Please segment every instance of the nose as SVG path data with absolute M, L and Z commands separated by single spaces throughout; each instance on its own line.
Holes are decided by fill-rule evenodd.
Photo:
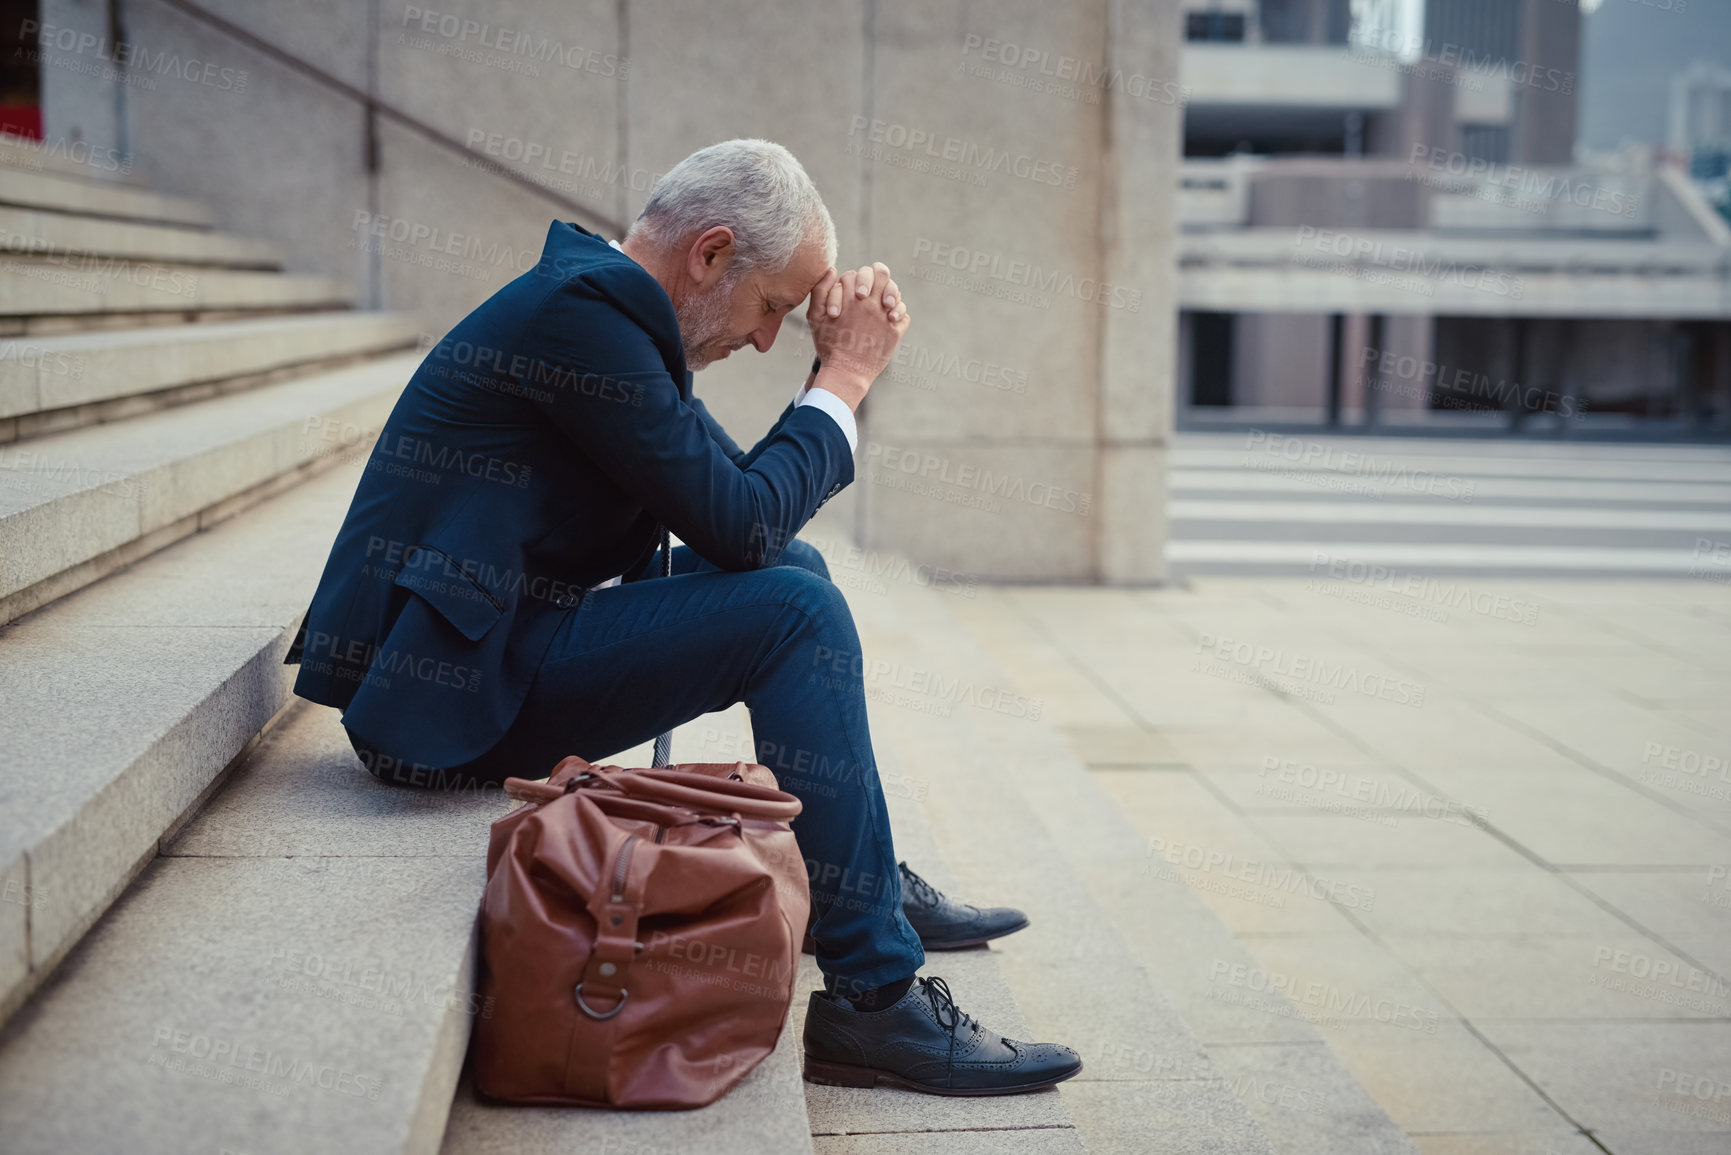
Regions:
M 778 335 L 782 320 L 781 315 L 776 315 L 773 319 L 752 332 L 749 339 L 754 348 L 761 353 L 768 352 L 773 345 Z

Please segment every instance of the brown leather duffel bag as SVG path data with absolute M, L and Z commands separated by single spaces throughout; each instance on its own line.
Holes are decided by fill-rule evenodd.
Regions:
M 492 824 L 482 916 L 482 993 L 493 1013 L 477 1021 L 475 1084 L 490 1098 L 526 1103 L 641 1109 L 694 1109 L 719 1099 L 773 1050 L 787 1017 L 810 903 L 806 871 L 788 823 L 801 810 L 798 798 L 778 790 L 769 769 L 751 764 L 693 764 L 650 770 L 594 767 L 575 756 L 562 761 L 546 784 L 508 778 L 505 792 L 528 803 Z

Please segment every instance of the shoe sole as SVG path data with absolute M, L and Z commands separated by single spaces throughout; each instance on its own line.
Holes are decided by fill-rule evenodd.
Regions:
M 953 940 L 941 942 L 929 942 L 922 940 L 922 948 L 928 951 L 944 951 L 964 949 L 981 945 L 1023 930 L 1031 924 L 1025 919 L 1019 923 L 990 934 L 962 940 Z
M 1031 923 L 1025 919 L 1020 923 L 987 935 L 961 940 L 953 940 L 941 942 L 928 942 L 922 939 L 922 948 L 927 951 L 950 951 L 976 947 L 1020 931 L 1027 928 Z M 802 954 L 815 954 L 815 942 L 808 933 L 802 943 Z
M 1081 1072 L 1082 1064 L 1063 1074 L 1036 1082 L 1007 1087 L 954 1089 L 921 1084 L 887 1071 L 816 1060 L 805 1057 L 803 1073 L 805 1081 L 821 1085 L 856 1088 L 887 1086 L 928 1094 L 950 1097 L 982 1097 L 1020 1094 L 1047 1088 L 1072 1078 Z

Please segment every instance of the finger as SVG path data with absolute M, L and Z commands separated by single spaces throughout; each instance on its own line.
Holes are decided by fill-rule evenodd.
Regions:
M 845 298 L 846 287 L 839 276 L 831 285 L 826 295 L 826 307 L 828 316 L 833 318 L 840 315 Z
M 880 261 L 873 264 L 874 276 L 873 284 L 878 290 L 880 295 L 888 292 L 892 284 L 890 272 L 886 264 Z M 890 306 L 890 301 L 886 298 L 883 302 L 886 308 Z
M 857 277 L 854 290 L 856 298 L 863 299 L 869 297 L 875 276 L 875 271 L 873 266 L 868 265 L 860 267 L 857 271 Z
M 893 279 L 885 279 L 882 301 L 885 308 L 893 311 L 900 299 L 899 287 Z
M 824 309 L 833 289 L 838 283 L 838 272 L 832 267 L 824 275 L 811 291 L 807 314 L 808 321 L 815 320 Z

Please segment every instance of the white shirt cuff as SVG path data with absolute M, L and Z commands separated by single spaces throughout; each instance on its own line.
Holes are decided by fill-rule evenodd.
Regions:
M 795 406 L 815 405 L 833 419 L 843 432 L 852 452 L 857 451 L 857 423 L 853 412 L 839 396 L 822 388 L 801 387 L 794 400 Z

